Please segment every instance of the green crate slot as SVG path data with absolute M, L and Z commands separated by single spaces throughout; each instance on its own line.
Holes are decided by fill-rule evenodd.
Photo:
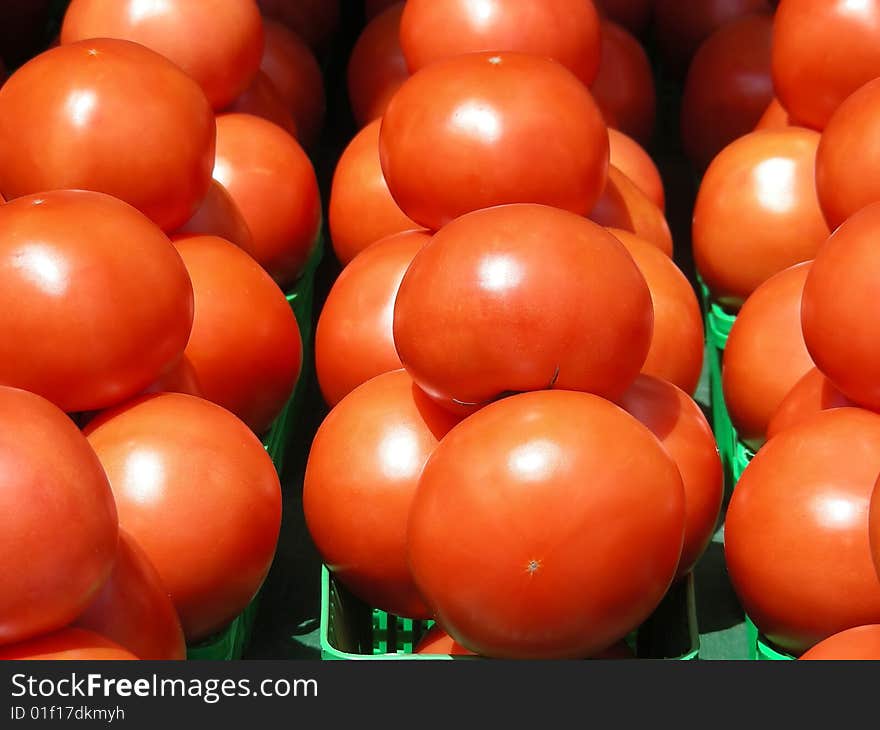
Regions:
M 754 623 L 747 616 L 746 621 L 746 626 L 749 644 L 750 659 L 755 660 L 768 660 L 772 661 L 789 660 L 795 660 L 795 656 L 775 648 L 762 637 Z

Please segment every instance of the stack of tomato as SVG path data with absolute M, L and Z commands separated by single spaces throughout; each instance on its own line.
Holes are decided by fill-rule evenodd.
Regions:
M 72 0 L 64 17 L 59 43 L 17 68 L 0 88 L 0 195 L 0 284 L 0 657 L 183 659 L 187 644 L 196 644 L 224 629 L 254 599 L 274 556 L 281 515 L 280 479 L 260 440 L 289 399 L 299 376 L 303 351 L 298 326 L 282 289 L 300 276 L 321 224 L 320 202 L 315 174 L 305 150 L 322 124 L 323 92 L 320 71 L 307 45 L 285 26 L 263 20 L 255 0 L 141 2 Z

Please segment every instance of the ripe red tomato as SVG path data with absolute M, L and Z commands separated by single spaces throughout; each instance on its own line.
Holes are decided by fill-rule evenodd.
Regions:
M 480 655 L 507 658 L 573 658 L 590 656 L 616 642 L 641 623 L 656 608 L 674 576 L 681 551 L 684 528 L 685 500 L 678 468 L 649 430 L 616 406 L 596 396 L 565 391 L 543 391 L 512 396 L 485 407 L 452 429 L 436 448 L 423 469 L 408 521 L 408 550 L 410 566 L 417 585 L 437 619 L 457 642 Z
M 640 35 L 647 29 L 652 17 L 655 0 L 594 0 L 594 4 L 602 17 L 607 17 L 612 21 L 627 28 L 633 34 Z
M 383 115 L 392 97 L 410 75 L 400 46 L 399 29 L 404 3 L 399 2 L 375 17 L 364 29 L 353 48 L 347 67 L 347 88 L 353 115 L 359 127 Z
M 143 660 L 182 660 L 186 658 L 186 646 L 182 629 L 172 601 L 158 574 L 143 551 L 129 535 L 121 531 L 112 573 L 91 603 L 75 622 L 75 627 L 92 631 L 114 641 Z
M 280 24 L 268 20 L 264 22 L 265 42 L 260 68 L 274 84 L 281 98 L 294 118 L 303 146 L 307 148 L 313 147 L 317 141 L 323 124 L 326 103 L 323 77 L 320 67 L 311 50 L 298 36 Z
M 874 624 L 852 628 L 833 635 L 817 644 L 798 658 L 802 660 L 880 660 L 880 625 Z
M 878 576 L 880 578 L 880 491 L 876 483 L 871 496 L 869 507 L 869 539 L 873 562 Z
M 790 126 L 797 126 L 793 121 L 790 115 L 780 103 L 775 96 L 766 109 L 756 125 L 755 130 L 763 130 L 761 129 L 775 130 L 784 129 Z
M 595 79 L 600 60 L 600 36 L 599 17 L 592 2 L 581 0 L 543 0 L 539 2 L 506 2 L 502 0 L 407 0 L 400 25 L 400 41 L 409 69 L 413 73 L 439 60 L 462 54 L 481 51 L 522 53 L 555 59 L 567 68 L 588 87 Z
M 656 109 L 656 98 L 652 71 L 647 55 L 637 39 L 621 27 L 604 19 L 601 24 L 602 39 L 601 46 L 601 61 L 598 73 L 590 88 L 608 126 L 618 129 L 645 145 L 653 135 Z
M 170 61 L 140 45 L 123 40 L 91 39 L 51 49 L 21 67 L 0 89 L 0 175 L 0 189 L 7 198 L 63 188 L 76 188 L 103 191 L 134 205 L 166 231 L 176 229 L 191 217 L 208 190 L 214 156 L 215 126 L 211 107 L 199 86 Z
M 290 110 L 282 98 L 277 88 L 264 71 L 258 71 L 249 87 L 244 90 L 233 102 L 224 109 L 224 113 L 240 113 L 249 114 L 263 118 L 279 126 L 296 139 L 298 135 L 296 123 Z
M 669 227 L 662 211 L 622 172 L 614 166 L 609 166 L 607 185 L 589 215 L 590 219 L 603 226 L 627 231 L 652 244 L 668 256 L 673 256 L 673 241 Z
M 749 464 L 734 491 L 725 520 L 725 547 L 727 566 L 733 586 L 747 614 L 771 642 L 797 655 L 840 630 L 880 621 L 880 583 L 872 563 L 868 537 L 868 504 L 880 466 L 880 416 L 860 409 L 842 408 L 816 414 L 810 419 L 778 434 L 763 447 Z
M 417 254 L 401 283 L 394 309 L 394 342 L 401 361 L 418 385 L 437 400 L 453 407 L 483 405 L 506 392 L 553 388 L 588 391 L 613 398 L 627 389 L 644 363 L 650 344 L 653 318 L 650 292 L 632 257 L 613 235 L 578 215 L 545 206 L 520 204 L 475 211 L 446 226 Z
M 608 161 L 608 137 L 598 109 L 587 89 L 565 68 L 548 59 L 512 53 L 472 53 L 439 61 L 421 70 L 404 83 L 387 108 L 380 131 L 380 160 L 390 191 L 404 213 L 431 231 L 470 211 L 507 203 L 544 203 L 583 215 L 591 209 L 604 185 Z M 538 144 L 539 139 L 553 140 L 553 144 Z
M 277 473 L 262 444 L 247 426 L 226 410 L 207 401 L 187 395 L 167 393 L 142 397 L 99 416 L 84 431 L 107 473 L 119 513 L 120 526 L 135 539 L 157 571 L 175 605 L 188 642 L 195 642 L 224 627 L 247 606 L 258 590 L 271 564 L 279 531 L 281 514 L 281 492 Z
M 340 274 L 328 295 L 317 324 L 315 339 L 315 364 L 321 391 L 328 405 L 333 406 L 357 386 L 375 376 L 402 367 L 393 341 L 393 310 L 400 282 L 417 252 L 431 239 L 425 232 L 411 231 L 393 235 L 381 240 L 357 256 Z
M 773 21 L 770 15 L 751 15 L 725 25 L 706 40 L 695 56 L 688 72 L 683 94 L 681 118 L 681 131 L 684 150 L 694 165 L 704 170 L 728 144 L 754 129 L 774 96 L 770 68 L 770 51 Z
M 865 83 L 880 75 L 880 1 L 870 0 L 783 0 L 775 14 L 773 41 L 773 80 L 778 98 L 791 115 L 810 127 L 821 130 L 841 102 Z
M 38 392 L 66 411 L 88 411 L 112 405 L 143 390 L 179 358 L 190 334 L 193 312 L 192 289 L 183 264 L 163 232 L 131 206 L 105 194 L 83 191 L 59 191 L 16 199 L 0 207 L 0 329 L 0 383 Z
M 738 139 L 721 152 L 706 171 L 698 193 L 693 216 L 693 248 L 697 268 L 716 301 L 735 310 L 763 282 L 776 273 L 796 263 L 811 260 L 830 234 L 818 203 L 814 178 L 815 158 L 820 135 L 807 129 L 793 127 L 784 130 L 755 132 Z
M 409 511 L 424 464 L 440 440 L 458 419 L 430 401 L 401 369 L 380 375 L 357 387 L 334 408 L 320 426 L 311 447 L 303 487 L 303 507 L 309 531 L 323 559 L 338 579 L 369 604 L 402 616 L 429 618 L 429 613 L 413 582 L 406 558 L 406 528 Z M 339 457 L 345 453 L 345 468 L 340 468 Z
M 774 413 L 767 429 L 767 439 L 771 438 L 778 433 L 807 419 L 818 412 L 830 409 L 857 405 L 839 391 L 823 373 L 814 367 L 797 382 L 782 401 Z
M 297 142 L 279 127 L 261 118 L 244 114 L 224 114 L 217 117 L 217 150 L 213 177 L 227 189 L 251 229 L 256 259 L 280 285 L 287 285 L 300 274 L 313 247 L 321 222 L 320 198 L 316 176 L 310 160 Z
M 193 367 L 204 397 L 234 413 L 257 434 L 266 432 L 289 398 L 297 382 L 302 364 L 302 343 L 296 319 L 283 293 L 272 279 L 253 259 L 229 242 L 213 236 L 193 236 L 176 239 L 175 244 L 192 281 L 195 305 L 192 332 L 184 353 Z
M 474 655 L 474 653 L 455 641 L 439 624 L 435 624 L 422 638 L 415 648 L 414 653 L 419 654 L 442 655 Z
M 776 274 L 759 287 L 745 302 L 730 332 L 723 355 L 722 383 L 725 402 L 732 422 L 740 438 L 756 448 L 763 442 L 772 416 L 794 386 L 814 365 L 803 339 L 800 319 L 802 295 L 811 264 L 803 263 Z
M 251 256 L 255 255 L 253 239 L 246 221 L 228 191 L 217 180 L 212 180 L 206 196 L 192 217 L 174 233 L 179 234 L 215 235 L 232 242 Z
M 143 394 L 170 392 L 182 393 L 200 397 L 204 395 L 195 370 L 190 360 L 184 354 L 175 366 L 145 390 Z
M 258 69 L 263 40 L 262 22 L 255 0 L 201 0 L 197 2 L 183 1 L 152 3 L 146 9 L 142 0 L 72 0 L 65 14 L 60 39 L 62 44 L 96 38 L 117 38 L 139 43 L 165 56 L 198 82 L 215 109 L 222 109 L 245 89 Z
M 0 647 L 0 660 L 49 660 L 53 661 L 66 660 L 80 661 L 84 660 L 95 661 L 138 660 L 137 656 L 110 640 L 93 632 L 78 628 L 66 628 L 53 633 L 44 635 L 12 645 Z
M 622 242 L 632 256 L 644 277 L 651 295 L 654 315 L 654 323 L 650 349 L 640 372 L 669 381 L 691 395 L 696 389 L 702 369 L 704 349 L 704 330 L 700 304 L 689 281 L 668 256 L 651 244 L 625 231 L 609 228 L 612 234 Z
M 112 569 L 117 539 L 117 516 L 108 481 L 92 449 L 71 420 L 51 403 L 27 391 L 0 386 L 0 472 L 3 476 L 3 488 L 0 492 L 0 513 L 3 527 L 0 531 L 0 570 L 3 576 L 3 590 L 0 594 L 0 644 L 16 642 L 66 626 L 88 605 Z
M 665 193 L 662 179 L 656 165 L 649 155 L 634 139 L 615 129 L 609 127 L 610 165 L 617 168 L 637 186 L 662 212 L 665 208 Z
M 317 51 L 325 51 L 337 29 L 340 17 L 340 0 L 256 0 L 264 16 L 278 20 L 299 36 L 311 47 Z

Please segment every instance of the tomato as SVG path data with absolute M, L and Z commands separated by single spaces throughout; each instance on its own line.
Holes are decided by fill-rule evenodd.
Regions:
M 878 576 L 880 578 L 880 491 L 876 483 L 871 496 L 869 507 L 869 539 L 873 562 Z
M 590 88 L 608 126 L 616 128 L 644 144 L 649 141 L 653 133 L 656 109 L 656 99 L 653 77 L 650 63 L 644 50 L 637 40 L 623 28 L 607 20 L 602 22 L 601 62 L 598 73 Z
M 366 19 L 371 20 L 383 12 L 388 8 L 399 3 L 399 0 L 364 0 L 364 8 Z
M 227 113 L 243 113 L 261 117 L 279 126 L 292 136 L 296 138 L 298 134 L 296 123 L 291 112 L 281 97 L 276 86 L 263 71 L 258 71 L 249 87 L 242 92 L 233 102 L 223 110 Z
M 593 3 L 582 0 L 542 0 L 538 2 L 506 2 L 502 0 L 407 0 L 400 25 L 400 43 L 410 71 L 415 72 L 439 60 L 466 53 L 481 51 L 522 53 L 554 59 L 570 70 L 588 87 L 595 79 L 600 60 L 600 35 L 599 18 Z
M 456 642 L 481 655 L 504 658 L 573 658 L 590 656 L 620 640 L 652 613 L 670 585 L 680 557 L 684 529 L 685 501 L 678 468 L 649 430 L 616 406 L 596 396 L 566 391 L 544 391 L 515 395 L 487 406 L 453 428 L 433 451 L 422 472 L 408 522 L 408 560 L 418 587 L 436 617 Z
M 198 85 L 167 59 L 137 44 L 122 40 L 92 39 L 51 49 L 24 65 L 0 88 L 0 162 L 0 189 L 7 198 L 63 188 L 89 189 L 110 194 L 135 206 L 165 230 L 173 230 L 190 218 L 209 189 L 214 153 L 215 125 L 211 107 Z
M 590 213 L 589 218 L 602 226 L 624 230 L 633 234 L 652 244 L 668 256 L 673 256 L 673 241 L 669 226 L 661 210 L 622 171 L 610 165 L 607 183 L 599 199 Z
M 392 234 L 421 227 L 402 212 L 389 191 L 383 174 L 379 157 L 380 120 L 375 120 L 363 128 L 348 145 L 337 163 L 330 192 L 329 211 L 329 227 L 334 251 L 341 264 L 346 265 L 360 252 L 380 239 Z
M 836 408 L 856 405 L 839 391 L 823 373 L 814 367 L 796 383 L 778 406 L 767 428 L 767 439 L 771 438 L 778 433 L 807 419 L 817 412 Z
M 312 250 L 321 222 L 321 206 L 316 176 L 310 160 L 297 142 L 279 127 L 261 118 L 244 114 L 224 114 L 217 117 L 217 150 L 213 177 L 226 188 L 242 214 L 253 236 L 254 258 L 282 285 L 288 284 L 300 274 Z
M 469 211 L 507 203 L 541 203 L 583 214 L 590 210 L 604 186 L 608 161 L 608 137 L 599 112 L 589 92 L 570 72 L 551 60 L 514 53 L 474 53 L 441 60 L 421 70 L 403 84 L 385 111 L 380 132 L 380 162 L 393 197 L 408 216 L 432 231 Z M 542 140 L 553 140 L 553 144 L 538 144 Z
M 108 476 L 119 514 L 120 526 L 137 542 L 157 571 L 176 608 L 188 642 L 193 643 L 224 627 L 246 607 L 258 590 L 271 564 L 279 532 L 281 513 L 281 493 L 277 472 L 262 444 L 247 426 L 226 410 L 207 401 L 183 394 L 161 394 L 142 397 L 103 414 L 87 425 L 85 432 Z
M 802 296 L 811 264 L 803 263 L 780 272 L 763 284 L 747 299 L 731 329 L 723 355 L 722 380 L 724 400 L 740 439 L 757 448 L 764 440 L 770 420 L 786 396 L 794 386 L 814 365 L 803 339 L 800 318 Z
M 255 252 L 252 234 L 242 214 L 226 189 L 217 180 L 212 180 L 207 194 L 193 216 L 175 232 L 177 235 L 186 234 L 216 235 L 235 244 L 253 257 Z
M 182 262 L 163 232 L 131 206 L 101 193 L 82 191 L 59 191 L 16 199 L 0 207 L 0 329 L 0 383 L 37 392 L 67 411 L 87 411 L 109 406 L 142 391 L 180 357 L 190 332 L 192 320 L 192 288 Z
M 264 25 L 265 31 L 265 43 L 260 68 L 274 84 L 282 100 L 287 106 L 295 121 L 303 147 L 314 147 L 321 132 L 326 106 L 323 76 L 317 61 L 309 47 L 296 35 L 282 25 L 267 20 Z
M 700 304 L 691 285 L 685 276 L 668 256 L 651 244 L 625 231 L 614 229 L 608 230 L 623 243 L 635 261 L 646 281 L 651 295 L 654 315 L 654 325 L 650 348 L 640 372 L 669 381 L 690 394 L 696 390 L 702 369 L 704 349 L 704 331 Z
M 114 642 L 93 632 L 78 628 L 66 628 L 53 633 L 8 646 L 0 646 L 0 660 L 49 660 L 53 661 L 66 660 L 112 661 L 119 660 L 137 660 L 138 657 Z
M 880 466 L 880 416 L 860 409 L 843 408 L 822 412 L 772 438 L 749 464 L 734 491 L 725 520 L 725 548 L 727 567 L 733 586 L 747 614 L 771 642 L 797 655 L 840 630 L 880 621 L 880 583 L 872 563 L 868 537 L 868 504 Z
M 416 254 L 431 238 L 425 232 L 411 231 L 393 235 L 381 240 L 360 254 L 342 272 L 332 287 L 321 312 L 315 335 L 315 363 L 318 379 L 325 401 L 332 406 L 360 384 L 377 375 L 402 367 L 393 340 L 393 310 L 400 282 Z
M 695 56 L 688 72 L 682 99 L 681 132 L 684 149 L 691 163 L 704 170 L 727 145 L 754 129 L 774 96 L 770 68 L 770 51 L 773 21 L 769 15 L 752 15 L 725 25 L 706 40 Z
M 232 412 L 259 434 L 266 432 L 288 400 L 298 380 L 302 363 L 302 343 L 296 319 L 283 293 L 271 278 L 253 259 L 229 242 L 213 236 L 195 236 L 176 239 L 175 245 L 185 264 L 193 286 L 195 305 L 192 331 L 185 353 L 193 368 L 203 396 Z
M 652 17 L 655 0 L 593 0 L 595 5 L 601 16 L 608 18 L 612 21 L 627 28 L 632 33 L 639 35 L 647 29 Z
M 627 177 L 663 212 L 665 205 L 665 193 L 662 179 L 656 165 L 647 152 L 633 139 L 613 128 L 609 128 L 610 165 L 617 168 Z
M 775 130 L 784 129 L 790 126 L 796 126 L 791 117 L 776 97 L 774 97 L 759 120 L 755 128 L 757 130 L 766 129 Z
M 0 472 L 3 482 L 0 499 L 0 557 L 4 591 L 0 592 L 0 644 L 15 642 L 66 626 L 86 607 L 112 569 L 117 539 L 117 516 L 108 481 L 92 449 L 70 419 L 47 400 L 26 391 L 0 386 Z
M 817 254 L 804 290 L 801 318 L 805 342 L 817 366 L 841 392 L 857 403 L 875 410 L 880 408 L 880 386 L 875 375 L 880 362 L 880 348 L 872 324 L 871 312 L 876 298 L 876 278 L 880 273 L 880 261 L 876 254 L 876 233 L 880 217 L 880 203 L 875 203 L 855 214 L 836 230 Z
M 95 598 L 75 622 L 74 627 L 90 630 L 116 642 L 141 659 L 150 660 L 181 660 L 186 658 L 186 647 L 183 632 L 173 604 L 157 572 L 136 542 L 123 531 L 120 535 L 113 571 Z
M 435 624 L 421 639 L 414 650 L 414 654 L 445 655 L 474 655 L 474 653 L 464 647 L 453 639 L 439 624 Z
M 782 0 L 775 15 L 773 41 L 773 80 L 778 98 L 790 114 L 808 126 L 821 130 L 841 102 L 865 83 L 880 75 L 880 0 Z
M 692 241 L 696 266 L 714 299 L 729 308 L 736 309 L 763 282 L 776 273 L 794 264 L 812 259 L 830 234 L 817 200 L 814 177 L 815 157 L 820 135 L 810 130 L 793 127 L 785 130 L 753 132 L 726 147 L 711 164 L 702 180 L 694 208 Z
M 874 624 L 852 628 L 833 635 L 817 644 L 798 658 L 802 660 L 880 660 L 880 625 Z
M 394 309 L 394 342 L 401 361 L 416 383 L 441 403 L 466 408 L 487 403 L 506 392 L 554 388 L 590 391 L 610 398 L 623 392 L 641 369 L 650 345 L 653 318 L 650 291 L 632 258 L 613 235 L 578 215 L 545 206 L 521 204 L 476 211 L 445 226 L 416 256 L 401 282 Z
M 139 43 L 165 56 L 198 82 L 215 109 L 222 109 L 246 89 L 258 68 L 263 39 L 262 24 L 259 10 L 254 0 L 202 0 L 195 2 L 176 0 L 151 4 L 146 11 L 142 0 L 72 0 L 65 13 L 60 38 L 62 44 L 96 38 L 117 38 Z
M 368 604 L 402 616 L 425 618 L 430 616 L 409 572 L 406 553 L 406 528 L 409 511 L 424 464 L 441 439 L 458 419 L 430 401 L 401 369 L 377 376 L 356 388 L 335 407 L 320 426 L 311 447 L 303 487 L 303 507 L 309 532 L 324 560 L 337 578 Z M 346 454 L 344 467 L 340 462 L 340 454 Z
M 821 136 L 816 159 L 816 184 L 820 203 L 826 219 L 833 230 L 854 214 L 869 204 L 880 201 L 880 186 L 875 182 L 874 171 L 880 162 L 880 136 L 876 131 L 876 121 L 880 112 L 880 80 L 875 80 L 865 85 L 841 103 L 832 116 Z
M 325 51 L 337 29 L 340 17 L 340 0 L 257 0 L 259 7 L 265 16 L 278 20 L 305 41 L 309 46 L 317 51 Z
M 359 127 L 383 115 L 392 97 L 410 75 L 399 42 L 399 26 L 404 4 L 398 2 L 373 19 L 361 33 L 352 51 L 347 68 L 347 88 L 353 115 Z
M 204 394 L 194 367 L 191 361 L 184 354 L 175 366 L 145 390 L 143 394 L 169 392 L 182 393 L 202 397 Z

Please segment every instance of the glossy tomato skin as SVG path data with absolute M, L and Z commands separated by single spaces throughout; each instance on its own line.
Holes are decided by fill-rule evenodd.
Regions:
M 375 376 L 402 367 L 393 339 L 393 314 L 395 301 L 401 280 L 416 254 L 431 239 L 428 234 L 417 230 L 393 235 L 381 240 L 359 255 L 345 268 L 331 288 L 318 320 L 315 336 L 315 364 L 318 380 L 325 402 L 332 407 L 357 386 Z
M 0 493 L 0 511 L 3 527 L 0 531 L 0 555 L 5 590 L 0 593 L 0 644 L 7 644 L 59 629 L 72 621 L 86 607 L 110 573 L 116 551 L 118 521 L 110 487 L 95 453 L 70 419 L 47 400 L 26 391 L 0 386 L 0 471 L 4 486 Z
M 184 354 L 174 366 L 145 390 L 144 394 L 168 392 L 183 393 L 203 398 L 204 394 L 194 367 L 191 361 Z
M 249 114 L 260 117 L 275 124 L 283 129 L 294 138 L 298 138 L 298 130 L 292 114 L 272 80 L 262 71 L 258 71 L 250 85 L 240 94 L 224 109 L 224 113 L 240 113 Z
M 208 190 L 214 156 L 215 125 L 211 107 L 199 86 L 166 58 L 134 42 L 111 39 L 90 39 L 51 49 L 21 67 L 0 89 L 0 139 L 7 141 L 0 145 L 0 190 L 8 199 L 49 190 L 79 188 L 107 193 L 132 204 L 168 232 L 189 220 Z M 51 138 L 50 155 L 45 142 Z
M 753 132 L 737 140 L 724 149 L 711 164 L 702 180 L 694 209 L 692 236 L 695 261 L 699 272 L 715 300 L 732 309 L 737 309 L 758 286 L 778 272 L 797 263 L 811 260 L 830 234 L 817 199 L 814 172 L 819 135 L 811 130 L 793 127 L 783 130 Z
M 880 4 L 877 0 L 855 3 L 845 0 L 783 0 L 777 9 L 774 23 L 772 68 L 774 87 L 781 103 L 792 115 L 806 125 L 819 130 L 823 129 L 838 106 L 862 85 L 880 75 Z
M 208 192 L 199 207 L 190 219 L 175 231 L 175 235 L 188 234 L 212 235 L 221 237 L 233 243 L 251 256 L 255 256 L 253 238 L 247 223 L 235 202 L 222 184 L 212 179 Z
M 265 17 L 272 18 L 282 23 L 301 38 L 318 53 L 326 51 L 338 27 L 340 16 L 340 0 L 260 0 L 256 0 Z
M 263 39 L 262 25 L 259 10 L 254 0 L 202 0 L 198 2 L 169 2 L 153 4 L 149 12 L 144 12 L 143 3 L 138 0 L 73 0 L 66 11 L 61 31 L 61 44 L 96 38 L 118 38 L 139 43 L 165 56 L 198 82 L 215 109 L 222 109 L 247 87 L 258 68 Z
M 303 507 L 309 532 L 324 560 L 338 579 L 369 604 L 402 616 L 425 618 L 431 616 L 413 581 L 407 562 L 406 547 L 406 527 L 410 508 L 424 464 L 440 440 L 459 419 L 430 401 L 401 369 L 380 375 L 357 387 L 334 408 L 320 426 L 311 447 L 303 486 Z M 347 454 L 344 468 L 339 462 L 340 453 Z
M 873 562 L 879 579 L 880 577 L 880 490 L 875 483 L 869 506 L 869 540 Z
M 771 438 L 780 432 L 810 418 L 817 412 L 842 407 L 856 406 L 856 404 L 842 394 L 824 374 L 815 367 L 804 375 L 792 388 L 778 406 L 767 428 L 767 439 Z
M 408 524 L 408 558 L 417 584 L 437 619 L 457 642 L 480 655 L 504 658 L 572 658 L 590 656 L 619 640 L 653 612 L 673 578 L 681 551 L 684 526 L 684 494 L 678 469 L 653 435 L 629 414 L 595 395 L 565 391 L 543 391 L 512 396 L 485 407 L 452 429 L 436 448 L 422 472 Z M 613 567 L 604 556 L 616 555 Z M 606 530 L 611 518 L 616 529 Z
M 335 170 L 330 193 L 328 221 L 333 248 L 337 258 L 343 265 L 347 265 L 357 254 L 380 239 L 399 232 L 421 228 L 418 224 L 406 216 L 392 197 L 382 171 L 379 155 L 379 137 L 381 120 L 377 119 L 366 126 L 353 138 L 340 157 Z
M 121 530 L 112 573 L 89 606 L 76 620 L 75 627 L 92 631 L 114 641 L 143 660 L 182 660 L 186 658 L 186 646 L 182 628 L 170 596 L 162 584 L 160 577 L 144 552 L 128 534 Z
M 764 129 L 775 130 L 784 129 L 790 126 L 797 126 L 794 121 L 776 97 L 774 97 L 763 113 L 754 130 L 760 130 Z
M 109 639 L 93 632 L 78 628 L 65 628 L 58 631 L 15 644 L 0 647 L 0 660 L 28 660 L 57 661 L 62 660 L 81 661 L 99 661 L 138 660 L 137 656 Z
M 424 227 L 435 231 L 451 220 L 470 211 L 508 203 L 542 203 L 584 215 L 596 201 L 604 185 L 608 161 L 608 137 L 598 109 L 589 92 L 570 72 L 552 60 L 512 53 L 474 53 L 439 61 L 421 70 L 404 83 L 387 107 L 380 133 L 380 160 L 390 191 L 404 213 Z M 555 140 L 552 146 L 535 144 L 540 138 Z
M 300 274 L 312 250 L 321 222 L 320 196 L 315 172 L 309 159 L 298 143 L 281 128 L 263 119 L 248 114 L 222 114 L 217 119 L 217 151 L 213 177 L 227 189 L 252 232 L 255 258 L 281 286 L 288 284 Z
M 126 203 L 101 193 L 82 191 L 59 191 L 16 199 L 0 208 L 0 327 L 4 333 L 0 350 L 0 382 L 40 393 L 68 412 L 92 410 L 113 405 L 147 387 L 180 357 L 192 325 L 192 288 L 182 262 L 167 238 L 151 221 Z
M 435 624 L 422 638 L 415 648 L 414 653 L 418 654 L 441 655 L 467 655 L 474 656 L 474 652 L 467 649 L 453 639 L 439 624 Z
M 414 380 L 431 396 L 450 407 L 483 405 L 506 392 L 556 388 L 588 391 L 612 397 L 624 391 L 642 367 L 650 345 L 653 317 L 650 293 L 645 280 L 625 248 L 607 231 L 572 213 L 543 206 L 521 204 L 476 211 L 446 226 L 417 254 L 401 283 L 394 309 L 394 341 L 400 359 Z
M 606 17 L 612 21 L 627 28 L 632 34 L 641 35 L 647 28 L 652 18 L 655 0 L 594 0 L 594 4 L 602 17 Z
M 820 642 L 799 657 L 800 660 L 866 660 L 873 661 L 880 660 L 880 625 L 874 624 L 852 628 L 833 635 Z
M 142 397 L 103 414 L 87 425 L 85 432 L 108 476 L 119 513 L 120 526 L 136 540 L 154 566 L 176 607 L 188 644 L 198 641 L 218 631 L 235 618 L 254 597 L 270 567 L 279 531 L 281 514 L 281 491 L 277 473 L 262 444 L 246 425 L 221 407 L 193 396 L 167 393 Z
M 665 208 L 665 194 L 663 182 L 659 170 L 647 151 L 632 138 L 613 128 L 609 128 L 610 165 L 617 168 L 633 182 L 662 212 Z
M 599 67 L 600 55 L 600 35 L 599 18 L 593 3 L 580 0 L 543 0 L 539 3 L 513 3 L 502 0 L 407 0 L 400 25 L 400 41 L 409 69 L 413 73 L 436 61 L 460 54 L 483 51 L 494 52 L 516 52 L 551 58 L 566 67 L 588 86 L 593 82 Z
M 740 438 L 756 449 L 764 441 L 771 418 L 791 389 L 814 365 L 806 346 L 800 324 L 801 300 L 811 263 L 803 263 L 780 272 L 758 288 L 742 307 L 730 332 L 723 355 L 722 382 L 725 403 Z
M 758 628 L 772 643 L 797 655 L 831 635 L 848 628 L 878 621 L 880 614 L 880 584 L 872 563 L 868 537 L 868 504 L 880 465 L 880 416 L 860 409 L 844 408 L 818 413 L 810 419 L 778 434 L 751 461 L 736 486 L 727 513 L 725 527 L 725 549 L 728 572 L 741 603 Z
M 192 332 L 185 353 L 194 370 L 204 398 L 222 406 L 236 415 L 258 434 L 266 432 L 289 398 L 298 380 L 302 364 L 302 343 L 296 318 L 281 289 L 253 259 L 229 242 L 213 236 L 195 236 L 176 239 L 175 244 L 192 281 L 194 294 L 194 316 Z

